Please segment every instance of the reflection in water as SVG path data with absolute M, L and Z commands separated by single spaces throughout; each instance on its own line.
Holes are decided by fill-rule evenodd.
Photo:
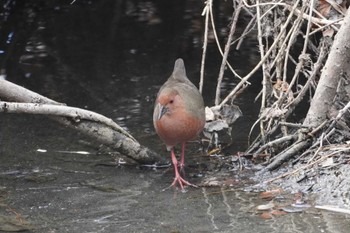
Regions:
M 210 220 L 211 223 L 214 229 L 214 230 L 218 230 L 219 228 L 216 226 L 215 221 L 215 217 L 211 212 L 212 208 L 212 204 L 209 202 L 208 195 L 206 189 L 207 188 L 202 188 L 203 195 L 205 202 L 208 206 L 206 213 L 209 216 Z

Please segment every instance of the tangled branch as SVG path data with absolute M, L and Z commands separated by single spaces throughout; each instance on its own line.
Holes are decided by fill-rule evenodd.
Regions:
M 344 24 L 347 1 L 329 1 L 316 1 L 312 0 L 304 1 L 299 0 L 291 1 L 269 1 L 257 0 L 253 1 L 239 0 L 234 0 L 235 9 L 231 22 L 231 28 L 224 51 L 222 52 L 217 36 L 212 14 L 213 1 L 208 0 L 204 12 L 206 16 L 206 34 L 208 33 L 209 19 L 216 39 L 218 48 L 222 55 L 222 64 L 218 78 L 216 93 L 215 104 L 219 108 L 236 98 L 237 93 L 241 93 L 251 78 L 255 75 L 257 71 L 262 70 L 262 89 L 256 98 L 261 100 L 259 117 L 251 129 L 250 138 L 258 127 L 258 134 L 246 152 L 258 157 L 260 153 L 270 155 L 267 169 L 272 170 L 299 154 L 299 159 L 306 154 L 312 154 L 319 144 L 327 138 L 331 144 L 331 138 L 338 133 L 345 135 L 345 139 L 350 137 L 346 132 L 349 128 L 344 116 L 348 114 L 348 99 L 338 91 L 338 96 L 330 101 L 336 106 L 329 110 L 329 114 L 334 114 L 326 121 L 316 122 L 306 122 L 300 124 L 304 116 L 295 117 L 296 110 L 312 100 L 315 91 L 329 52 L 333 43 L 334 36 Z M 241 44 L 247 33 L 256 33 L 260 56 L 260 60 L 251 71 L 239 78 L 238 82 L 228 95 L 221 100 L 221 94 L 220 90 L 223 74 L 228 63 L 227 58 L 231 46 L 237 43 Z M 246 26 L 244 33 L 237 40 L 232 40 L 235 25 L 239 16 L 243 12 L 248 12 L 251 20 Z M 203 50 L 202 70 L 201 75 L 203 81 L 205 58 L 205 50 Z M 251 30 L 254 25 L 256 30 Z M 232 72 L 236 78 L 236 72 Z M 345 77 L 347 84 L 349 79 Z M 342 89 L 340 83 L 338 89 Z

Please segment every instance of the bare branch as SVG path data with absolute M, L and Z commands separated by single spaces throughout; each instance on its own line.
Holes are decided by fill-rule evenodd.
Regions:
M 136 139 L 126 131 L 110 119 L 100 114 L 87 110 L 74 107 L 59 105 L 45 104 L 29 103 L 6 102 L 0 101 L 0 112 L 9 113 L 24 113 L 29 114 L 48 115 L 66 117 L 71 117 L 74 121 L 78 123 L 82 120 L 86 120 L 100 123 L 112 128 L 112 129 L 116 130 L 121 133 L 130 138 L 136 142 Z
M 109 119 L 104 117 L 99 114 L 81 109 L 64 106 L 57 102 L 5 80 L 0 80 L 0 98 L 25 103 L 16 103 L 0 102 L 1 112 L 16 113 L 27 113 L 34 114 L 36 110 L 40 114 L 47 114 L 54 120 L 64 125 L 74 129 L 95 140 L 118 151 L 124 155 L 140 163 L 155 163 L 163 160 L 158 154 L 139 144 L 133 137 L 129 137 L 125 130 L 118 126 Z M 68 120 L 68 117 L 74 120 Z
M 218 105 L 220 100 L 221 86 L 222 81 L 227 61 L 227 58 L 230 50 L 231 44 L 232 38 L 233 40 L 233 35 L 236 29 L 236 25 L 238 18 L 239 15 L 242 8 L 242 0 L 240 0 L 239 4 L 234 13 L 232 22 L 231 23 L 231 27 L 229 35 L 226 43 L 221 65 L 217 84 L 215 101 L 215 105 Z

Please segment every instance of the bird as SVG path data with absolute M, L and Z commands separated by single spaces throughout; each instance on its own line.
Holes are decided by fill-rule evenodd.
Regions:
M 186 142 L 197 138 L 202 131 L 206 122 L 205 117 L 205 110 L 203 98 L 196 86 L 187 78 L 185 67 L 183 59 L 179 58 L 175 61 L 174 69 L 171 75 L 168 79 L 162 86 L 158 92 L 154 107 L 153 118 L 154 127 L 159 137 L 165 144 L 169 152 L 170 150 L 172 163 L 174 167 L 175 175 L 173 182 L 169 187 L 179 185 L 183 192 L 185 185 L 194 187 L 198 187 L 185 180 L 180 174 L 178 167 L 180 167 L 180 172 L 184 168 L 185 158 L 185 152 Z M 178 161 L 175 154 L 174 147 L 179 144 L 181 144 L 181 156 L 180 161 Z

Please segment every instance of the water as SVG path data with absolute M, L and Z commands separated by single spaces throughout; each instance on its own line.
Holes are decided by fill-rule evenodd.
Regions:
M 172 183 L 173 172 L 171 167 L 154 169 L 130 164 L 120 164 L 118 155 L 101 150 L 99 146 L 75 132 L 41 116 L 13 115 L 0 114 L 0 230 L 25 230 L 36 232 L 266 232 L 348 232 L 349 216 L 319 211 L 311 208 L 304 212 L 283 215 L 267 220 L 260 217 L 261 213 L 255 207 L 268 202 L 259 197 L 258 192 L 243 192 L 244 187 L 252 185 L 248 174 L 233 171 L 224 173 L 223 177 L 235 180 L 233 186 L 224 188 L 212 187 L 188 188 L 186 194 L 172 188 L 164 190 Z M 58 1 L 31 2 L 7 1 L 15 10 L 2 23 L 1 50 L 6 51 L 1 55 L 2 67 L 6 69 L 7 79 L 55 100 L 73 106 L 89 109 L 108 116 L 127 129 L 143 144 L 166 156 L 170 156 L 154 132 L 152 124 L 153 103 L 157 92 L 172 70 L 175 59 L 181 56 L 185 61 L 188 75 L 194 83 L 198 83 L 202 31 L 195 26 L 203 20 L 199 15 L 203 6 L 196 1 L 143 1 L 137 4 L 133 1 L 77 1 L 72 5 Z M 234 143 L 228 155 L 246 149 L 246 137 L 259 109 L 251 102 L 259 87 L 253 87 L 235 103 L 240 106 L 244 115 L 234 127 Z M 191 182 L 198 183 L 213 176 L 218 178 L 220 174 L 212 164 L 220 159 L 200 155 L 197 143 L 191 143 L 187 160 L 186 175 Z M 204 98 L 207 105 L 212 105 L 220 59 L 214 46 L 210 44 L 206 80 L 204 88 Z M 242 74 L 247 72 L 258 58 L 254 46 L 247 40 L 243 51 L 236 51 L 230 59 Z M 225 78 L 224 95 L 235 85 L 228 73 Z M 219 18 L 220 25 L 228 25 L 227 17 L 223 14 Z

